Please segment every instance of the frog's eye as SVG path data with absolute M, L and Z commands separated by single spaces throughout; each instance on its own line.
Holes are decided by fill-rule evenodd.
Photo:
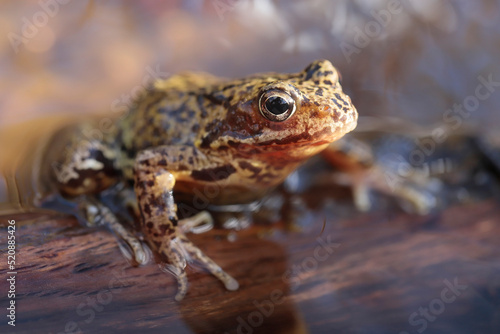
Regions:
M 284 92 L 275 90 L 271 90 L 262 94 L 259 100 L 259 106 L 260 112 L 263 116 L 272 121 L 280 122 L 285 120 L 292 116 L 296 109 L 296 105 L 295 101 L 291 96 Z

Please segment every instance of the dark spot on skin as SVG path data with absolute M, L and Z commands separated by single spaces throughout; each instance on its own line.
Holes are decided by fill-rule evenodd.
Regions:
M 342 97 L 339 93 L 335 93 L 335 97 L 339 100 L 343 102 L 343 104 L 347 106 L 348 104 Z
M 181 161 L 184 159 L 184 155 L 180 154 L 178 157 L 178 160 Z
M 333 83 L 329 80 L 325 80 L 324 83 L 326 85 L 333 85 Z
M 319 85 L 320 85 L 320 81 L 318 80 L 314 80 L 314 84 Z
M 209 148 L 211 143 L 218 137 L 212 136 L 210 136 L 210 134 L 207 136 L 203 137 L 201 142 L 200 145 L 201 148 Z
M 339 113 L 336 111 L 333 112 L 333 117 L 334 121 L 338 122 L 339 120 Z
M 351 110 L 348 109 L 350 108 L 344 107 L 341 109 L 345 112 L 343 113 L 347 113 Z
M 149 216 L 151 215 L 152 211 L 149 205 L 146 204 L 144 207 L 144 213 L 148 215 Z
M 227 100 L 227 96 L 222 94 L 203 94 L 197 99 L 200 100 L 200 98 L 206 103 L 207 100 L 213 104 L 214 105 L 224 105 L 224 104 Z
M 193 157 L 190 156 L 188 159 L 188 163 L 191 165 L 195 164 L 194 163 L 194 161 Z
M 138 182 L 137 184 L 137 188 L 139 188 L 143 190 L 147 189 L 146 188 L 146 182 Z
M 211 143 L 221 136 L 227 129 L 228 125 L 224 123 L 222 125 L 220 121 L 221 120 L 214 120 L 206 125 L 205 130 L 205 132 L 208 134 L 202 138 L 202 141 L 200 145 L 203 148 L 209 148 Z
M 222 88 L 219 89 L 222 91 L 226 90 L 231 89 L 237 86 L 237 84 L 235 83 L 231 83 L 227 85 L 222 87 Z
M 152 134 L 154 135 L 152 136 L 159 137 L 161 136 L 161 132 L 163 132 L 158 128 L 154 128 Z
M 167 164 L 167 163 L 166 159 L 162 158 L 162 159 L 158 161 L 158 165 L 161 166 L 166 166 Z
M 214 121 L 207 123 L 205 127 L 205 132 L 209 132 L 214 128 L 215 128 L 220 121 L 218 120 L 214 120 Z
M 324 73 L 323 71 L 323 76 L 333 75 L 335 73 L 332 71 L 325 71 Z
M 153 195 L 152 195 L 148 197 L 147 202 L 152 206 L 157 209 L 161 211 L 165 210 L 165 203 L 164 199 L 160 196 L 161 197 L 156 197 Z
M 200 128 L 199 124 L 194 124 L 191 129 L 192 132 L 198 132 L 199 128 Z
M 334 102 L 339 109 L 342 109 L 343 106 L 334 98 L 330 99 L 333 101 L 331 102 Z
M 297 96 L 301 96 L 302 94 L 302 93 L 297 87 L 289 85 L 289 87 L 293 89 L 297 95 Z
M 275 178 L 277 176 L 271 173 L 267 172 L 267 173 L 260 174 L 257 178 L 257 181 L 260 182 L 265 182 L 265 179 L 271 179 L 271 180 Z
M 322 66 L 318 63 L 317 63 L 309 65 L 305 70 L 306 74 L 306 76 L 304 80 L 307 81 L 311 79 L 314 75 L 320 68 Z
M 152 222 L 147 222 L 146 225 L 147 228 L 152 229 L 154 225 Z
M 320 106 L 319 102 L 315 101 L 314 103 L 316 106 Z
M 178 219 L 174 216 L 169 216 L 168 220 L 169 218 L 169 221 L 174 225 L 172 226 L 177 226 L 178 224 Z
M 317 89 L 315 93 L 315 94 L 319 96 L 323 96 L 323 90 L 321 87 Z
M 236 172 L 236 169 L 230 164 L 228 164 L 223 166 L 212 168 L 205 169 L 194 171 L 190 174 L 192 178 L 198 180 L 211 182 L 216 181 L 227 179 L 230 175 Z
M 201 117 L 204 118 L 208 116 L 208 113 L 205 107 L 205 104 L 206 102 L 203 95 L 200 94 L 197 99 L 197 101 L 199 108 L 201 112 Z
M 156 108 L 155 106 L 164 96 L 165 95 L 161 92 L 153 91 L 148 96 L 148 100 L 152 101 L 146 105 L 145 108 L 146 111 L 152 110 L 154 107 L 155 112 L 161 113 L 163 112 L 167 112 L 169 111 L 165 108 L 161 107 L 160 108 Z
M 148 180 L 147 182 L 146 180 L 146 185 L 149 187 L 153 187 L 155 183 L 154 180 Z
M 173 230 L 168 224 L 162 224 L 159 228 L 160 231 L 162 235 L 171 234 L 174 232 L 174 228 Z
M 261 172 L 262 168 L 257 167 L 246 161 L 240 161 L 238 164 L 240 168 L 241 168 L 244 170 L 248 170 L 250 171 L 255 175 Z

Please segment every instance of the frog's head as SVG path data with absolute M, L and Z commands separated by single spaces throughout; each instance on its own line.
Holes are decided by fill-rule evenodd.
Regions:
M 328 60 L 320 60 L 312 63 L 301 72 L 293 74 L 267 74 L 257 75 L 231 86 L 225 93 L 217 92 L 227 97 L 225 105 L 227 110 L 224 121 L 224 126 L 217 129 L 218 135 L 213 137 L 212 147 L 236 147 L 241 154 L 261 155 L 284 161 L 288 160 L 301 161 L 319 152 L 329 144 L 355 128 L 357 121 L 357 113 L 349 97 L 342 92 L 337 71 Z

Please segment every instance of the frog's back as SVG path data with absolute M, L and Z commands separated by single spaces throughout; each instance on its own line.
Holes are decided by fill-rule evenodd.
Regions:
M 187 73 L 175 75 L 167 79 L 155 81 L 131 107 L 126 114 L 119 122 L 117 138 L 122 149 L 128 152 L 131 157 L 138 152 L 149 147 L 164 145 L 193 145 L 203 125 L 208 118 L 208 111 L 203 108 L 203 100 L 208 87 L 224 82 L 225 80 L 206 73 Z

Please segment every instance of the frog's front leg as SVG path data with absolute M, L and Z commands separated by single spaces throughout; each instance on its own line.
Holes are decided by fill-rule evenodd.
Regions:
M 134 168 L 135 190 L 141 214 L 141 222 L 142 228 L 148 242 L 155 252 L 166 257 L 169 263 L 164 268 L 174 274 L 178 283 L 178 290 L 175 300 L 181 300 L 187 292 L 187 279 L 185 268 L 188 261 L 192 259 L 201 262 L 205 268 L 222 281 L 228 290 L 238 290 L 238 282 L 225 272 L 212 260 L 203 254 L 203 252 L 186 238 L 177 218 L 177 208 L 173 196 L 173 190 L 175 183 L 175 177 L 173 173 L 185 170 L 188 162 L 183 159 L 188 155 L 186 150 L 196 150 L 192 147 L 163 146 L 146 150 L 139 153 L 136 159 Z M 188 226 L 192 225 L 184 219 L 183 225 Z M 196 217 L 200 220 L 207 220 L 202 217 Z M 189 168 L 196 169 L 196 165 Z

